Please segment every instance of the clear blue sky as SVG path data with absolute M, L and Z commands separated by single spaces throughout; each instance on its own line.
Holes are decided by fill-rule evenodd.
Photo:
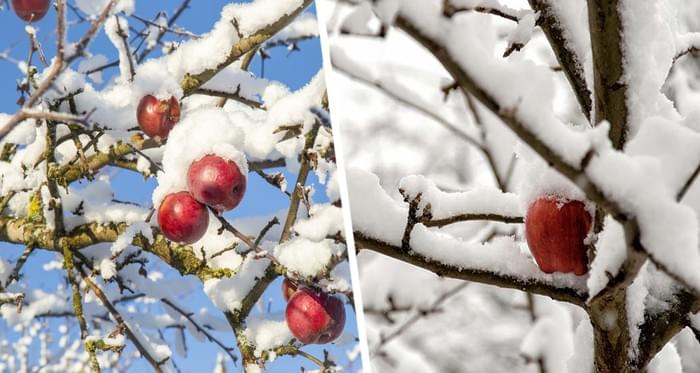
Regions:
M 301 51 L 289 54 L 283 48 L 276 48 L 271 54 L 273 58 L 265 62 L 265 77 L 283 82 L 293 89 L 301 87 L 318 72 L 322 64 L 319 41 L 315 39 L 300 44 Z M 287 198 L 255 175 L 251 175 L 246 197 L 240 206 L 226 217 L 233 218 L 267 215 L 285 208 L 289 202 Z M 6 9 L 0 12 L 0 22 L 3 36 L 0 42 L 0 51 L 7 51 L 12 58 L 25 61 L 29 44 L 22 24 L 11 11 Z M 124 171 L 108 170 L 116 175 L 113 179 L 115 198 L 141 203 L 149 203 L 155 180 L 144 181 L 141 176 Z M 221 8 L 232 1 L 208 0 L 204 6 L 202 1 L 193 1 L 190 9 L 176 23 L 195 33 L 205 33 L 218 18 Z M 218 349 L 214 344 L 198 342 L 188 337 L 189 353 L 187 358 L 173 355 L 178 366 L 183 372 L 208 372 L 212 370 Z M 30 288 L 43 288 L 51 291 L 61 279 L 61 271 L 43 272 L 42 265 L 53 258 L 53 253 L 38 252 L 33 254 L 24 270 L 24 282 L 28 283 Z M 16 65 L 0 59 L 0 112 L 12 113 L 17 110 L 16 100 L 18 96 L 14 83 L 23 77 Z M 160 10 L 171 14 L 179 4 L 180 0 L 138 0 L 136 15 L 152 20 Z M 39 39 L 49 57 L 54 55 L 54 39 L 55 13 L 52 9 L 45 19 L 37 24 Z M 306 369 L 315 369 L 314 365 L 299 358 L 282 357 L 270 364 L 269 372 L 298 372 L 302 366 Z M 180 299 L 180 304 L 185 305 L 193 312 L 203 307 L 219 313 L 200 289 L 187 299 Z M 103 54 L 112 60 L 116 55 L 114 48 L 101 32 L 89 49 L 94 54 Z M 279 291 L 280 281 L 276 281 L 261 298 L 266 301 L 272 300 L 271 312 L 283 311 L 284 304 Z M 328 349 L 341 365 L 346 366 L 345 349 L 328 345 L 303 348 L 316 356 L 323 356 L 323 348 Z M 14 262 L 23 248 L 0 243 L 0 258 Z M 350 335 L 357 336 L 354 312 L 348 306 L 346 330 Z M 313 176 L 310 181 L 317 191 L 314 198 L 316 202 L 324 202 L 325 194 L 324 188 Z M 70 41 L 76 41 L 88 26 L 82 23 L 71 28 L 68 37 Z M 0 318 L 0 335 L 15 340 L 19 336 L 7 327 Z M 228 346 L 236 346 L 231 333 L 216 333 L 218 337 Z M 134 365 L 130 372 L 150 371 L 148 365 L 142 362 Z M 257 57 L 252 66 L 252 72 L 260 74 L 261 61 Z M 105 82 L 118 71 L 115 67 L 106 71 L 104 77 Z M 142 25 L 137 20 L 130 18 L 130 25 L 141 29 Z M 54 328 L 65 320 L 53 320 L 50 326 Z M 350 371 L 356 371 L 360 366 L 359 358 Z M 240 371 L 240 364 L 236 367 L 229 365 L 229 371 Z M 172 341 L 173 331 L 165 331 L 166 337 Z M 69 19 L 77 19 L 73 13 L 68 12 Z M 162 271 L 165 266 L 153 263 Z M 169 35 L 165 40 L 178 40 Z M 151 57 L 159 56 L 159 52 L 154 52 Z M 287 175 L 289 180 L 293 180 L 293 175 Z M 169 272 L 168 276 L 175 276 L 174 272 Z

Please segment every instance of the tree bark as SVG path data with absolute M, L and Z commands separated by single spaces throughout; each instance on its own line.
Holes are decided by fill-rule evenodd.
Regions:
M 620 290 L 603 296 L 593 301 L 589 310 L 589 315 L 593 327 L 594 349 L 594 364 L 596 373 L 636 373 L 641 371 L 633 366 L 630 354 L 631 348 L 631 338 L 629 330 L 626 308 L 626 293 L 625 289 Z
M 622 25 L 618 9 L 620 0 L 588 0 L 589 23 L 593 56 L 594 72 L 594 93 L 595 98 L 594 123 L 597 124 L 606 119 L 610 124 L 609 138 L 616 149 L 622 149 L 627 138 L 627 129 L 628 111 L 626 103 L 627 86 L 624 80 L 624 74 L 622 50 Z

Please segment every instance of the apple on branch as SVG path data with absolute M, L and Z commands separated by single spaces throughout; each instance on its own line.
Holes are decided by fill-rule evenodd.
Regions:
M 152 95 L 146 95 L 141 99 L 137 108 L 137 119 L 139 126 L 144 133 L 157 140 L 166 139 L 174 126 L 178 122 L 180 118 L 181 111 L 179 102 L 174 96 L 167 100 L 160 100 Z
M 588 265 L 587 246 L 584 242 L 592 226 L 592 215 L 587 211 L 583 202 L 575 200 L 565 200 L 556 196 L 546 196 L 539 198 L 528 207 L 525 223 L 525 232 L 528 245 L 540 269 L 545 273 L 562 272 L 566 273 L 571 272 L 577 275 L 585 275 L 588 271 Z
M 241 202 L 246 190 L 246 177 L 241 171 L 238 165 L 234 161 L 225 159 L 216 155 L 207 155 L 202 158 L 192 163 L 188 169 L 187 178 L 188 187 L 194 198 L 198 201 L 215 209 L 220 213 L 233 209 Z
M 305 344 L 325 344 L 336 340 L 342 334 L 346 317 L 343 302 L 339 297 L 307 287 L 302 287 L 289 299 L 285 314 L 288 327 L 296 339 Z
M 195 242 L 201 238 L 207 230 L 209 217 L 207 208 L 196 200 L 187 192 L 184 191 L 167 195 L 162 202 L 158 210 L 158 223 L 163 234 L 172 241 L 188 244 Z
M 41 20 L 47 13 L 49 9 L 50 4 L 50 0 L 12 0 L 12 7 L 17 16 L 23 20 L 29 22 L 33 22 Z

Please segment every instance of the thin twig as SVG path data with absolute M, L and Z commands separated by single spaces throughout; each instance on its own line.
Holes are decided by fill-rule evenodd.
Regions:
M 179 313 L 187 319 L 195 328 L 199 332 L 206 336 L 210 342 L 212 342 L 219 346 L 234 362 L 237 361 L 237 357 L 233 353 L 233 348 L 226 346 L 203 327 L 198 324 L 193 318 L 193 313 L 185 311 L 172 302 L 166 298 L 162 298 L 161 301 Z

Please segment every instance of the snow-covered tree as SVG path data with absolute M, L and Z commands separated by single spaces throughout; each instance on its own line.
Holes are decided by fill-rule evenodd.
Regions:
M 698 217 L 700 210 L 700 127 L 698 123 L 697 2 L 654 0 L 523 1 L 487 0 L 325 0 L 318 4 L 328 27 L 333 76 L 330 83 L 331 105 L 341 130 L 343 150 L 348 170 L 349 197 L 372 365 L 381 372 L 693 372 L 699 371 L 700 255 Z M 546 273 L 536 264 L 526 238 L 527 210 L 542 196 L 556 196 L 561 204 L 581 200 L 592 217 L 591 230 L 582 242 L 588 248 L 586 274 Z
M 254 60 L 271 66 L 288 64 L 283 56 L 303 49 L 305 40 L 318 43 L 317 21 L 309 0 L 261 0 L 227 4 L 220 10 L 220 19 L 199 33 L 179 22 L 186 14 L 194 18 L 211 2 L 176 1 L 166 5 L 173 9 L 149 15 L 137 14 L 134 0 L 59 0 L 47 1 L 11 1 L 16 13 L 33 22 L 26 26 L 26 40 L 8 47 L 0 57 L 25 74 L 18 82 L 19 107 L 15 113 L 0 114 L 0 305 L 0 372 L 134 370 L 177 371 L 185 358 L 196 361 L 200 370 L 256 372 L 277 366 L 273 359 L 287 360 L 280 369 L 331 371 L 354 363 L 357 346 L 352 321 L 336 343 L 320 346 L 304 345 L 295 338 L 285 322 L 285 305 L 280 286 L 285 277 L 293 287 L 304 287 L 341 301 L 341 312 L 353 303 L 341 213 L 332 133 L 328 117 L 325 78 L 320 71 L 295 92 L 283 82 L 264 79 L 248 70 Z M 253 195 L 260 209 L 232 209 L 240 201 L 208 202 L 215 190 L 195 183 L 212 182 L 189 166 L 211 155 L 236 173 L 224 194 Z M 113 45 L 108 55 L 91 50 L 93 40 L 105 36 Z M 120 199 L 129 192 L 145 194 L 145 203 Z M 335 338 L 345 320 L 331 319 Z M 4 84 L 14 85 L 12 74 L 3 74 Z M 184 199 L 172 202 L 173 194 Z

